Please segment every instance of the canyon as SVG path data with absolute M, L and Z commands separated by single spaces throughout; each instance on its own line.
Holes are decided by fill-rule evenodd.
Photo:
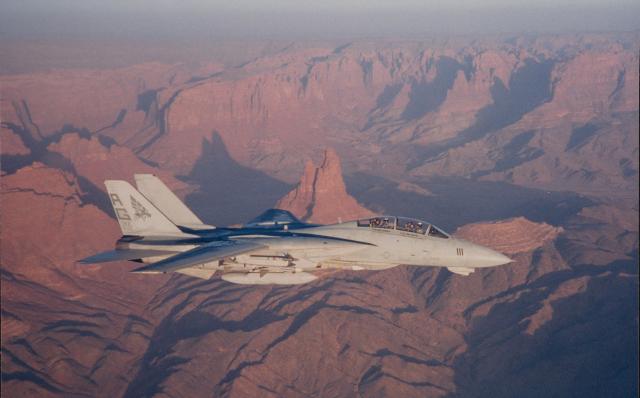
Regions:
M 638 349 L 638 33 L 606 33 L 392 41 L 258 43 L 236 50 L 222 44 L 193 63 L 140 59 L 99 67 L 87 60 L 41 66 L 46 57 L 33 61 L 43 46 L 33 46 L 30 67 L 0 73 L 1 146 L 2 396 L 290 396 L 620 396 L 637 395 Z M 334 271 L 322 274 L 318 281 L 302 286 L 237 286 L 215 278 L 205 281 L 175 274 L 147 276 L 130 274 L 132 262 L 83 267 L 76 260 L 110 247 L 121 236 L 102 183 L 107 177 L 132 181 L 134 172 L 158 174 L 207 223 L 224 226 L 245 222 L 269 207 L 285 208 L 308 222 L 330 223 L 383 213 L 424 218 L 462 238 L 497 249 L 515 260 L 512 264 L 462 277 L 439 268 L 402 266 L 379 272 Z

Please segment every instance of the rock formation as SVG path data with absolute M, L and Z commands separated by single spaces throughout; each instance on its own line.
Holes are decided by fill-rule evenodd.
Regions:
M 507 254 L 511 254 L 534 251 L 548 241 L 552 241 L 564 230 L 560 227 L 554 227 L 544 223 L 535 223 L 522 217 L 512 219 L 499 221 L 490 223 L 468 224 L 460 228 L 455 232 L 455 236 L 460 237 L 473 242 L 490 247 L 500 252 Z
M 342 155 L 349 171 L 362 171 L 399 179 L 448 175 L 506 181 L 522 185 L 557 189 L 571 185 L 572 190 L 583 192 L 629 189 L 638 184 L 637 74 L 638 57 L 633 34 L 544 36 L 531 40 L 482 39 L 473 42 L 379 44 L 359 41 L 339 50 L 327 43 L 309 48 L 300 45 L 247 62 L 239 68 L 223 69 L 219 64 L 194 72 L 182 66 L 151 63 L 110 70 L 57 71 L 1 77 L 3 128 L 21 129 L 37 140 L 74 128 L 110 137 L 143 158 L 177 174 L 188 175 L 201 153 L 201 142 L 214 131 L 220 134 L 232 157 L 243 165 L 265 171 L 276 179 L 295 181 L 297 169 L 320 147 L 332 146 Z
M 304 221 L 319 223 L 335 223 L 341 220 L 345 221 L 372 216 L 374 213 L 360 205 L 355 199 L 348 194 L 343 180 L 340 160 L 335 150 L 330 148 L 324 151 L 324 156 L 321 166 L 316 168 L 310 160 L 306 163 L 303 174 L 297 186 L 276 204 L 276 208 L 288 210 Z
M 171 189 L 182 192 L 187 188 L 185 184 L 179 181 L 170 173 L 147 164 L 141 160 L 128 148 L 112 143 L 108 145 L 103 144 L 98 137 L 83 138 L 75 133 L 66 134 L 57 142 L 50 144 L 47 148 L 48 152 L 61 155 L 73 165 L 76 173 L 87 179 L 99 189 L 104 190 L 103 182 L 108 179 L 123 179 L 133 183 L 133 173 L 148 173 L 158 175 Z

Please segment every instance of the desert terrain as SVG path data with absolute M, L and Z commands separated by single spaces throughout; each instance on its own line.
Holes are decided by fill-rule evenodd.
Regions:
M 4 59 L 0 73 L 1 204 L 2 396 L 83 397 L 209 396 L 240 397 L 362 396 L 445 397 L 633 396 L 638 394 L 638 306 L 639 34 L 621 33 L 459 37 L 425 40 L 283 41 L 207 43 L 193 48 L 104 43 L 92 50 L 87 43 L 3 42 L 0 47 Z M 121 235 L 102 182 L 106 179 L 133 180 L 133 173 L 153 173 L 161 177 L 205 222 L 215 225 L 241 224 L 270 206 L 283 208 L 310 222 L 331 223 L 380 213 L 426 219 L 453 234 L 503 252 L 516 262 L 463 277 L 438 268 L 402 266 L 380 272 L 352 271 L 329 272 L 313 283 L 299 286 L 238 286 L 214 278 L 205 281 L 181 275 L 134 275 L 132 262 L 85 266 L 76 260 L 111 247 Z

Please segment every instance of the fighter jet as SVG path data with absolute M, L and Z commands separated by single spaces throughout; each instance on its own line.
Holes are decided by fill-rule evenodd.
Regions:
M 209 280 L 216 272 L 225 281 L 241 284 L 303 284 L 317 279 L 317 271 L 327 269 L 380 270 L 402 265 L 445 267 L 453 273 L 467 276 L 479 268 L 493 267 L 509 263 L 511 259 L 491 249 L 451 236 L 436 226 L 424 221 L 407 217 L 379 216 L 328 225 L 305 224 L 286 210 L 270 209 L 244 225 L 237 227 L 215 227 L 204 223 L 154 175 L 135 175 L 135 181 L 141 193 L 126 181 L 116 180 L 104 181 L 123 235 L 116 243 L 115 250 L 94 255 L 79 261 L 88 264 L 116 261 L 132 261 L 148 264 L 130 272 L 149 274 L 175 272 Z

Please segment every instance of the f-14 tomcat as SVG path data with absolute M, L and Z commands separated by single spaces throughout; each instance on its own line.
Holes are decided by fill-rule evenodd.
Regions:
M 135 179 L 138 191 L 126 181 L 106 180 L 105 184 L 123 235 L 116 243 L 116 249 L 83 259 L 81 263 L 97 263 L 128 260 L 149 264 L 131 271 L 135 273 L 160 273 L 175 272 L 206 279 L 218 272 L 225 281 L 242 284 L 302 284 L 318 279 L 314 272 L 323 269 L 380 270 L 403 265 L 446 267 L 450 272 L 467 276 L 478 268 L 494 267 L 511 262 L 509 258 L 493 250 L 449 235 L 439 228 L 424 221 L 404 217 L 380 216 L 329 225 L 318 225 L 303 223 L 286 210 L 270 209 L 241 227 L 216 227 L 205 224 L 156 177 L 148 174 L 137 174 Z

